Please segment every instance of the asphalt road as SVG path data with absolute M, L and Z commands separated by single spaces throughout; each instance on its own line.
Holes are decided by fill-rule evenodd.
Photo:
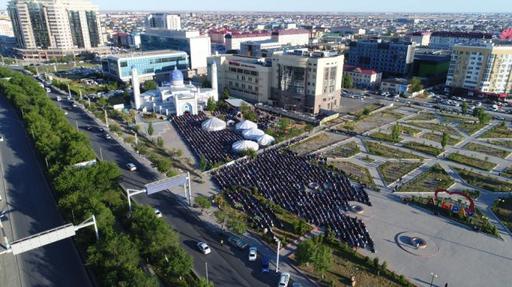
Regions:
M 219 243 L 218 231 L 207 223 L 196 218 L 189 209 L 183 206 L 174 194 L 168 192 L 150 196 L 142 195 L 134 196 L 137 202 L 150 205 L 160 210 L 164 218 L 180 235 L 180 239 L 188 253 L 194 257 L 194 270 L 200 275 L 204 277 L 208 268 L 208 278 L 215 283 L 215 286 L 237 287 L 244 286 L 250 287 L 267 286 L 277 285 L 278 277 L 275 272 L 261 273 L 260 261 L 248 262 L 247 257 L 247 251 L 240 251 L 226 245 L 222 246 Z M 73 125 L 77 126 L 88 135 L 98 156 L 106 160 L 116 162 L 121 169 L 123 173 L 119 183 L 127 188 L 141 189 L 143 185 L 158 179 L 158 174 L 144 166 L 125 149 L 114 140 L 105 139 L 105 133 L 100 131 L 95 121 L 79 108 L 73 108 L 66 99 L 59 104 L 68 111 L 67 117 Z M 210 254 L 205 256 L 196 249 L 196 244 L 200 240 L 208 243 L 212 250 Z M 126 163 L 134 163 L 139 169 L 135 172 L 131 172 L 126 169 Z M 90 132 L 86 127 L 93 127 Z M 56 94 L 49 95 L 55 99 Z
M 2 221 L 8 237 L 12 241 L 65 224 L 60 215 L 50 188 L 25 130 L 14 109 L 3 96 L 0 96 L 0 135 L 4 136 L 4 142 L 0 142 L 0 194 L 2 198 L 0 202 L 0 210 L 5 212 L 6 216 Z M 92 286 L 80 258 L 71 238 L 15 256 L 9 253 L 0 255 L 0 286 Z M 3 245 L 0 249 L 4 249 Z

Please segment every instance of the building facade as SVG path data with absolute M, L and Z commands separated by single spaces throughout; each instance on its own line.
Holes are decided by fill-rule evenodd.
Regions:
M 263 41 L 272 39 L 272 33 L 267 31 L 257 31 L 255 32 L 246 32 L 242 33 L 238 32 L 232 32 L 225 35 L 225 47 L 226 51 L 233 50 L 240 50 L 240 44 L 244 42 L 253 41 Z
M 495 41 L 491 43 L 470 46 L 468 45 L 455 45 L 453 48 L 446 82 L 446 86 L 452 89 L 463 89 L 473 93 L 506 94 L 512 94 L 512 42 L 501 42 Z
M 410 42 L 395 41 L 385 42 L 378 40 L 361 40 L 363 41 L 351 42 L 349 46 L 348 59 L 347 63 L 352 66 L 356 66 L 368 69 L 373 69 L 386 75 L 398 75 L 402 76 L 408 74 L 414 58 L 414 45 Z
M 310 42 L 311 35 L 310 31 L 302 29 L 287 29 L 285 30 L 277 30 L 272 32 L 271 37 L 273 41 L 283 45 L 298 46 L 304 45 L 308 45 Z
M 230 96 L 241 99 L 254 104 L 259 103 L 271 104 L 270 98 L 272 75 L 272 66 L 268 63 L 260 61 L 254 58 L 232 55 L 217 55 L 208 58 L 209 68 L 214 62 L 217 68 L 218 90 L 219 94 L 223 94 L 225 90 L 229 91 Z
M 172 30 L 181 30 L 181 19 L 179 15 L 175 15 L 164 13 L 151 13 L 146 19 L 146 26 L 149 28 L 163 29 Z
M 31 50 L 43 50 L 48 49 L 55 53 L 61 50 L 61 54 L 69 54 L 70 52 L 86 50 L 92 50 L 103 46 L 103 39 L 100 24 L 99 14 L 97 7 L 87 0 L 11 0 L 8 5 L 8 9 L 17 43 L 17 46 L 22 53 L 25 49 L 29 55 Z
M 380 88 L 381 90 L 382 91 L 391 93 L 393 95 L 407 95 L 409 89 L 411 85 L 410 85 L 408 80 L 403 78 L 388 78 L 390 79 L 386 79 L 382 80 Z
M 382 79 L 382 75 L 383 74 L 371 69 L 366 69 L 348 65 L 344 65 L 343 71 L 343 75 L 349 76 L 352 80 L 353 87 L 361 89 L 375 89 L 379 88 Z
M 324 51 L 310 52 L 306 50 L 295 50 L 297 51 L 282 53 L 281 54 L 275 53 L 272 57 L 272 78 L 271 95 L 270 99 L 274 106 L 280 107 L 289 110 L 299 111 L 313 114 L 317 114 L 324 110 L 333 110 L 339 108 L 341 104 L 341 93 L 344 56 L 337 53 Z
M 184 71 L 188 69 L 188 56 L 186 52 L 167 50 L 163 50 L 161 51 L 141 52 L 130 54 L 110 55 L 102 59 L 102 71 L 119 79 L 126 82 L 130 80 L 132 68 L 137 71 L 138 78 L 142 81 L 152 79 L 157 76 L 167 79 L 169 74 L 176 69 Z
M 451 32 L 440 31 L 436 32 L 432 32 L 430 39 L 429 47 L 435 49 L 452 49 L 454 45 L 458 44 L 465 45 L 477 45 L 482 44 L 488 42 L 492 39 L 492 34 L 477 32 Z
M 143 50 L 148 51 L 167 49 L 187 52 L 190 60 L 190 69 L 191 69 L 200 74 L 206 73 L 207 59 L 211 54 L 210 38 L 206 35 L 202 35 L 197 31 L 179 31 L 156 29 L 148 29 L 146 32 L 141 34 L 141 46 Z

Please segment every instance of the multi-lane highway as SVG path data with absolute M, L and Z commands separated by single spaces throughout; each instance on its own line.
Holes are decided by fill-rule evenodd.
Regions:
M 60 215 L 50 188 L 23 125 L 12 106 L 6 101 L 5 97 L 0 96 L 0 135 L 5 139 L 0 144 L 0 195 L 2 199 L 0 203 L 0 212 L 4 212 L 5 216 L 1 219 L 8 238 L 11 241 L 59 226 L 65 223 Z M 23 286 L 92 286 L 76 249 L 71 239 L 67 239 L 17 256 L 7 253 L 0 256 L 0 286 L 10 287 Z M 6 247 L 1 245 L 0 250 Z
M 215 283 L 215 286 L 238 287 L 242 286 L 253 287 L 275 285 L 278 279 L 275 272 L 261 273 L 260 261 L 248 262 L 246 251 L 240 251 L 225 245 L 221 246 L 218 237 L 218 230 L 203 221 L 197 219 L 188 208 L 183 206 L 172 193 L 162 193 L 148 197 L 143 195 L 135 197 L 136 201 L 143 204 L 147 204 L 159 209 L 162 213 L 164 218 L 180 235 L 180 239 L 188 253 L 194 257 L 194 269 L 201 276 L 206 276 L 206 264 L 208 271 L 208 278 Z M 69 102 L 65 100 L 59 104 L 68 112 L 67 117 L 73 125 L 77 125 L 82 131 L 88 135 L 98 156 L 106 160 L 115 162 L 122 170 L 122 176 L 119 183 L 128 188 L 141 189 L 144 184 L 157 180 L 158 176 L 154 171 L 146 167 L 122 146 L 114 140 L 105 138 L 105 134 L 91 117 L 79 108 L 73 108 Z M 212 249 L 212 254 L 204 255 L 197 251 L 195 245 L 198 240 L 207 242 Z M 135 172 L 131 172 L 126 169 L 126 163 L 135 163 L 139 169 Z M 56 99 L 57 94 L 50 94 L 51 98 Z

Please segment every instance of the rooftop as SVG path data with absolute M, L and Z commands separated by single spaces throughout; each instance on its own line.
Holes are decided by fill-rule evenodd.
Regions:
M 371 75 L 379 73 L 376 70 L 363 68 L 350 65 L 344 65 L 343 70 L 347 72 L 352 72 L 359 73 L 367 75 Z
M 167 55 L 171 55 L 182 54 L 187 55 L 186 53 L 182 51 L 172 50 L 169 49 L 167 50 L 144 51 L 129 53 L 108 55 L 107 58 L 120 59 L 134 58 L 152 56 Z

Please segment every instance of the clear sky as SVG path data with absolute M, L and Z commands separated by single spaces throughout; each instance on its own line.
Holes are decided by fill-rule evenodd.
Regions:
M 354 0 L 245 0 L 91 0 L 103 10 L 170 10 L 175 11 L 179 10 L 242 11 L 312 11 L 321 12 L 325 11 L 334 12 L 512 12 L 512 0 L 364 0 L 360 1 Z

